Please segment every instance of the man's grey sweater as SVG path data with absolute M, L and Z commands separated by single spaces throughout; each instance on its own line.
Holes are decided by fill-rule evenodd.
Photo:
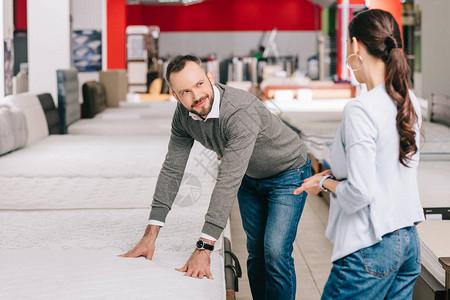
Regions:
M 226 225 L 232 206 L 244 175 L 258 179 L 272 177 L 285 171 L 303 166 L 307 159 L 306 149 L 298 134 L 289 128 L 276 116 L 271 113 L 258 98 L 244 91 L 219 84 L 215 84 L 221 95 L 219 119 L 208 119 L 204 122 L 195 120 L 190 117 L 188 111 L 179 103 L 176 109 L 172 121 L 172 131 L 167 154 L 158 178 L 150 215 L 150 219 L 164 222 L 179 189 L 190 152 L 195 140 L 201 143 L 205 148 L 215 151 L 221 159 L 217 180 L 212 195 L 202 232 L 217 239 Z

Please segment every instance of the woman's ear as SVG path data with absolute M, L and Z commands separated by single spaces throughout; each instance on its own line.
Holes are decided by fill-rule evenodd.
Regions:
M 350 46 L 352 47 L 352 53 L 360 55 L 359 54 L 360 48 L 360 44 L 359 44 L 360 42 L 355 38 L 357 37 L 352 37 Z

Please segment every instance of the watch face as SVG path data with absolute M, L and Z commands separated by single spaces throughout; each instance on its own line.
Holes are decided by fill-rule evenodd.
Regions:
M 204 247 L 204 242 L 202 240 L 198 240 L 196 245 L 197 249 L 203 249 Z

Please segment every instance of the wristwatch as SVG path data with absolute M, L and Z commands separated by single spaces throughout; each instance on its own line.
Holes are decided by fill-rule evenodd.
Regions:
M 324 187 L 323 186 L 324 181 L 328 178 L 333 179 L 334 179 L 336 178 L 332 175 L 326 175 L 320 180 L 319 185 L 319 187 L 325 192 L 329 192 L 329 190 Z
M 205 249 L 208 250 L 212 251 L 214 250 L 214 246 L 210 245 L 206 243 L 202 240 L 198 240 L 196 244 L 196 249 L 200 251 L 205 250 Z

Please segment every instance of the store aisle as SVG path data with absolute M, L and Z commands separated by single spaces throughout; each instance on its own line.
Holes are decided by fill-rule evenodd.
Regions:
M 332 248 L 331 244 L 325 237 L 325 230 L 328 218 L 328 206 L 323 199 L 317 196 L 309 195 L 307 200 L 303 214 L 300 222 L 296 241 L 294 247 L 294 255 L 297 277 L 297 295 L 296 299 L 320 299 L 322 292 L 332 266 L 330 260 Z M 243 230 L 238 206 L 236 201 L 231 214 L 232 250 L 238 257 L 242 267 L 243 275 L 239 282 L 239 291 L 236 295 L 236 300 L 252 300 L 246 270 L 246 265 L 247 253 L 245 244 L 246 242 L 245 234 Z

